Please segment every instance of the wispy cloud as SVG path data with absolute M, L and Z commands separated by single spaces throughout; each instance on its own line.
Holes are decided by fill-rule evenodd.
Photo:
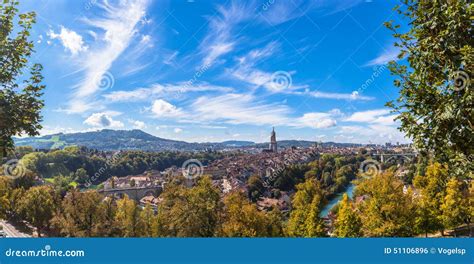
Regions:
M 334 93 L 315 91 L 304 93 L 313 97 L 318 98 L 332 99 L 341 100 L 373 100 L 376 98 L 367 96 L 360 95 L 358 91 L 354 91 L 351 93 Z
M 281 85 L 275 82 L 279 80 L 274 80 L 275 72 L 270 72 L 259 69 L 255 66 L 265 59 L 273 56 L 275 53 L 279 51 L 280 45 L 278 42 L 272 41 L 262 48 L 252 50 L 243 56 L 237 58 L 237 65 L 227 71 L 232 77 L 236 79 L 252 85 L 256 88 L 263 87 L 271 92 L 287 92 L 308 87 L 305 85 L 297 85 L 292 83 L 292 75 L 296 72 L 284 72 L 284 76 L 276 76 L 279 78 L 283 78 L 287 85 Z M 276 71 L 282 73 L 282 71 Z
M 222 96 L 212 97 L 204 96 L 199 98 L 191 105 L 192 113 L 190 120 L 202 122 L 217 121 L 233 124 L 269 125 L 277 125 L 284 124 L 289 121 L 288 116 L 290 110 L 287 106 L 278 104 L 268 104 L 264 102 L 259 102 L 254 96 L 246 94 L 227 94 Z
M 386 64 L 391 61 L 397 61 L 398 59 L 398 55 L 400 52 L 401 51 L 397 48 L 395 47 L 391 47 L 387 49 L 383 49 L 385 50 L 375 58 L 366 63 L 365 66 L 369 66 L 382 65 Z
M 79 61 L 83 76 L 82 80 L 75 86 L 76 90 L 70 103 L 70 112 L 83 112 L 91 108 L 87 103 L 90 96 L 94 95 L 99 89 L 99 84 L 97 80 L 109 71 L 113 63 L 123 52 L 129 45 L 137 30 L 137 26 L 145 14 L 148 1 L 130 0 L 124 0 L 115 5 L 111 5 L 108 1 L 104 1 L 100 6 L 105 13 L 101 18 L 93 19 L 84 19 L 84 21 L 92 27 L 100 29 L 101 35 L 98 35 L 99 40 L 95 46 L 90 48 L 88 53 L 84 55 L 83 60 Z
M 237 44 L 237 38 L 234 34 L 234 28 L 240 23 L 252 17 L 254 8 L 250 4 L 245 4 L 241 1 L 233 1 L 227 6 L 217 6 L 217 15 L 209 18 L 209 26 L 208 33 L 200 45 L 200 50 L 204 57 L 202 61 L 202 65 L 211 65 L 222 56 L 232 51 Z
M 394 119 L 398 116 L 395 114 L 391 114 L 391 111 L 388 109 L 374 109 L 376 110 L 371 110 L 356 112 L 351 115 L 344 120 L 345 121 L 352 122 L 365 123 L 369 123 L 388 126 L 389 125 L 397 125 Z
M 184 82 L 173 84 L 155 84 L 148 88 L 139 88 L 134 90 L 128 91 L 116 91 L 103 95 L 107 103 L 122 102 L 134 102 L 139 101 L 150 100 L 156 97 L 168 97 L 179 98 L 187 93 L 210 92 L 217 92 L 224 93 L 233 91 L 233 89 L 229 87 L 225 87 L 221 86 L 213 85 L 203 82 L 190 85 Z

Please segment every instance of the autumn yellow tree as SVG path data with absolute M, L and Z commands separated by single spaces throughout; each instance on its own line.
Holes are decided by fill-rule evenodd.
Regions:
M 334 224 L 334 235 L 338 237 L 359 237 L 363 235 L 361 231 L 362 225 L 361 220 L 358 214 L 354 209 L 346 193 L 345 195 L 344 193 L 343 198 L 339 204 L 338 208 L 337 217 Z
M 398 178 L 391 171 L 387 171 L 369 179 L 366 179 L 357 185 L 356 191 L 356 195 L 365 197 L 365 200 L 357 205 L 357 209 L 359 210 L 362 224 L 362 229 L 364 236 L 373 237 L 409 237 L 415 234 L 414 226 L 415 216 L 414 204 L 412 203 L 413 195 L 409 190 L 405 194 L 403 182 Z
M 446 191 L 446 195 L 440 207 L 442 212 L 441 219 L 443 224 L 445 228 L 454 228 L 460 225 L 465 223 L 469 224 L 470 220 L 469 212 L 468 197 L 466 197 L 461 185 L 460 181 L 455 178 L 451 178 L 447 184 Z
M 227 196 L 224 201 L 224 208 L 223 222 L 219 236 L 230 237 L 269 237 L 278 234 L 278 226 L 274 227 L 273 228 L 271 219 L 267 217 L 266 213 L 258 210 L 257 207 L 248 200 L 243 193 L 236 191 Z
M 429 233 L 443 229 L 442 219 L 440 217 L 442 214 L 441 205 L 445 196 L 446 184 L 448 177 L 448 167 L 436 162 L 429 165 L 426 169 L 425 175 L 419 175 L 415 176 L 413 183 L 415 187 L 419 192 L 419 196 L 416 199 L 416 213 L 415 226 L 418 232 L 426 235 Z
M 125 237 L 140 237 L 140 219 L 139 215 L 140 213 L 139 209 L 134 201 L 130 199 L 125 195 L 123 199 L 117 200 L 117 207 L 115 217 L 115 224 L 120 233 L 120 236 Z
M 309 179 L 302 183 L 301 183 L 296 186 L 297 190 L 292 201 L 292 209 L 286 229 L 287 235 L 293 237 L 318 237 L 326 235 L 325 228 L 323 220 L 319 216 L 324 195 L 320 187 L 319 182 L 314 179 Z

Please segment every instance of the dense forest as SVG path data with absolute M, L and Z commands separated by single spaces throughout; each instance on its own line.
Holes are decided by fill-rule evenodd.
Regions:
M 92 150 L 82 147 L 71 146 L 61 149 L 40 152 L 36 152 L 30 147 L 18 147 L 15 156 L 19 157 L 18 166 L 24 169 L 29 174 L 33 174 L 50 182 L 56 179 L 68 179 L 70 183 L 78 184 L 80 187 L 87 183 L 94 185 L 100 183 L 113 176 L 120 176 L 137 175 L 149 170 L 155 170 L 162 171 L 170 167 L 175 166 L 181 167 L 184 161 L 193 158 L 197 158 L 205 165 L 209 162 L 224 156 L 222 153 L 213 151 L 193 153 L 189 152 L 157 152 L 159 153 L 140 151 L 118 151 L 114 152 L 106 151 Z

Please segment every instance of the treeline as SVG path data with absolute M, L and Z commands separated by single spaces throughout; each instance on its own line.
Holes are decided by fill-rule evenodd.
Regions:
M 344 156 L 332 154 L 324 154 L 314 161 L 306 164 L 291 165 L 276 172 L 275 175 L 268 177 L 267 181 L 257 176 L 253 176 L 248 179 L 248 193 L 249 197 L 252 201 L 256 201 L 263 195 L 279 198 L 280 191 L 287 191 L 291 192 L 295 190 L 297 185 L 310 179 L 314 179 L 320 183 L 320 187 L 324 192 L 323 198 L 322 202 L 333 197 L 336 194 L 344 190 L 351 181 L 356 178 L 360 163 L 367 158 L 362 155 L 354 155 Z
M 204 177 L 199 180 L 194 187 L 189 188 L 174 182 L 170 183 L 160 197 L 162 200 L 156 211 L 149 205 L 143 208 L 126 196 L 120 199 L 105 197 L 94 190 L 84 192 L 74 189 L 68 192 L 64 197 L 50 185 L 35 186 L 31 187 L 15 185 L 14 181 L 6 177 L 0 177 L 0 218 L 16 220 L 25 220 L 36 229 L 38 236 L 46 232 L 50 236 L 81 237 L 211 237 L 215 236 L 224 237 L 270 237 L 283 236 L 282 221 L 281 215 L 278 209 L 268 213 L 260 211 L 240 192 L 231 193 L 222 199 L 218 188 L 212 185 L 210 178 Z
M 103 196 L 95 191 L 81 192 L 74 188 L 63 196 L 60 190 L 51 185 L 32 186 L 25 180 L 0 177 L 0 218 L 25 220 L 36 228 L 39 235 L 45 231 L 51 236 L 82 237 L 322 237 L 330 235 L 341 237 L 404 237 L 424 235 L 453 228 L 465 224 L 469 227 L 473 214 L 473 186 L 462 180 L 449 176 L 446 166 L 436 163 L 428 165 L 425 175 L 416 175 L 413 186 L 405 185 L 401 179 L 390 170 L 370 178 L 359 179 L 355 192 L 355 199 L 351 202 L 346 195 L 338 207 L 333 225 L 328 225 L 320 215 L 327 194 L 322 182 L 314 177 L 309 177 L 297 185 L 291 203 L 291 209 L 287 217 L 277 208 L 268 211 L 260 211 L 244 192 L 235 191 L 223 197 L 218 188 L 213 185 L 211 179 L 207 177 L 200 178 L 193 187 L 186 187 L 180 179 L 170 182 L 160 196 L 160 201 L 156 211 L 149 204 L 143 208 L 134 201 L 126 197 L 119 199 Z
M 161 171 L 172 166 L 176 166 L 180 167 L 186 160 L 193 158 L 201 161 L 205 165 L 209 162 L 218 158 L 222 158 L 223 154 L 216 152 L 201 152 L 197 153 L 181 152 L 155 152 L 133 151 L 107 152 L 87 149 L 86 147 L 67 147 L 62 150 L 53 150 L 46 152 L 39 152 L 27 151 L 25 148 L 17 149 L 22 157 L 19 162 L 19 165 L 31 172 L 36 174 L 42 178 L 54 178 L 58 177 L 57 181 L 61 181 L 66 178 L 71 182 L 75 182 L 79 184 L 84 184 L 89 181 L 93 184 L 102 182 L 112 176 L 124 176 L 141 174 L 148 170 L 157 170 Z
M 346 195 L 338 206 L 334 229 L 334 235 L 340 237 L 358 237 L 362 236 L 373 237 L 407 237 L 421 235 L 427 236 L 438 231 L 443 235 L 446 229 L 453 229 L 462 225 L 467 225 L 468 233 L 472 236 L 470 225 L 474 215 L 474 186 L 470 180 L 462 180 L 449 174 L 448 166 L 437 163 L 431 163 L 426 169 L 426 173 L 416 175 L 413 181 L 413 185 L 405 185 L 402 180 L 391 171 L 384 172 L 372 178 L 362 180 L 358 183 L 354 195 L 357 201 L 350 201 Z

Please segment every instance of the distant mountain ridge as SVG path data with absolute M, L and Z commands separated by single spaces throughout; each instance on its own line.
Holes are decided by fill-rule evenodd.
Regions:
M 257 143 L 250 141 L 242 141 L 234 140 L 212 143 L 193 143 L 162 138 L 151 135 L 141 130 L 115 130 L 106 129 L 98 131 L 64 134 L 62 133 L 38 137 L 20 138 L 14 138 L 15 146 L 30 146 L 36 149 L 49 149 L 62 148 L 73 145 L 82 146 L 93 149 L 113 151 L 116 150 L 132 150 L 155 151 L 191 151 L 214 150 L 220 150 L 228 148 L 246 148 L 251 147 L 264 148 L 268 148 L 268 143 Z M 278 141 L 279 146 L 284 148 L 293 146 L 302 147 L 308 147 L 316 143 L 311 141 L 289 140 Z M 325 143 L 322 145 L 332 144 L 348 145 L 339 143 Z
M 74 145 L 83 146 L 89 148 L 101 150 L 121 150 L 128 149 L 132 150 L 157 151 L 175 150 L 192 151 L 196 151 L 212 149 L 223 149 L 229 147 L 237 147 L 255 145 L 255 143 L 250 141 L 228 141 L 220 143 L 191 143 L 183 141 L 165 139 L 151 135 L 141 130 L 115 130 L 105 129 L 99 131 L 75 133 L 66 134 L 62 133 L 38 137 L 20 138 L 14 138 L 15 146 L 30 146 L 36 149 L 41 149 L 62 148 L 66 146 Z

